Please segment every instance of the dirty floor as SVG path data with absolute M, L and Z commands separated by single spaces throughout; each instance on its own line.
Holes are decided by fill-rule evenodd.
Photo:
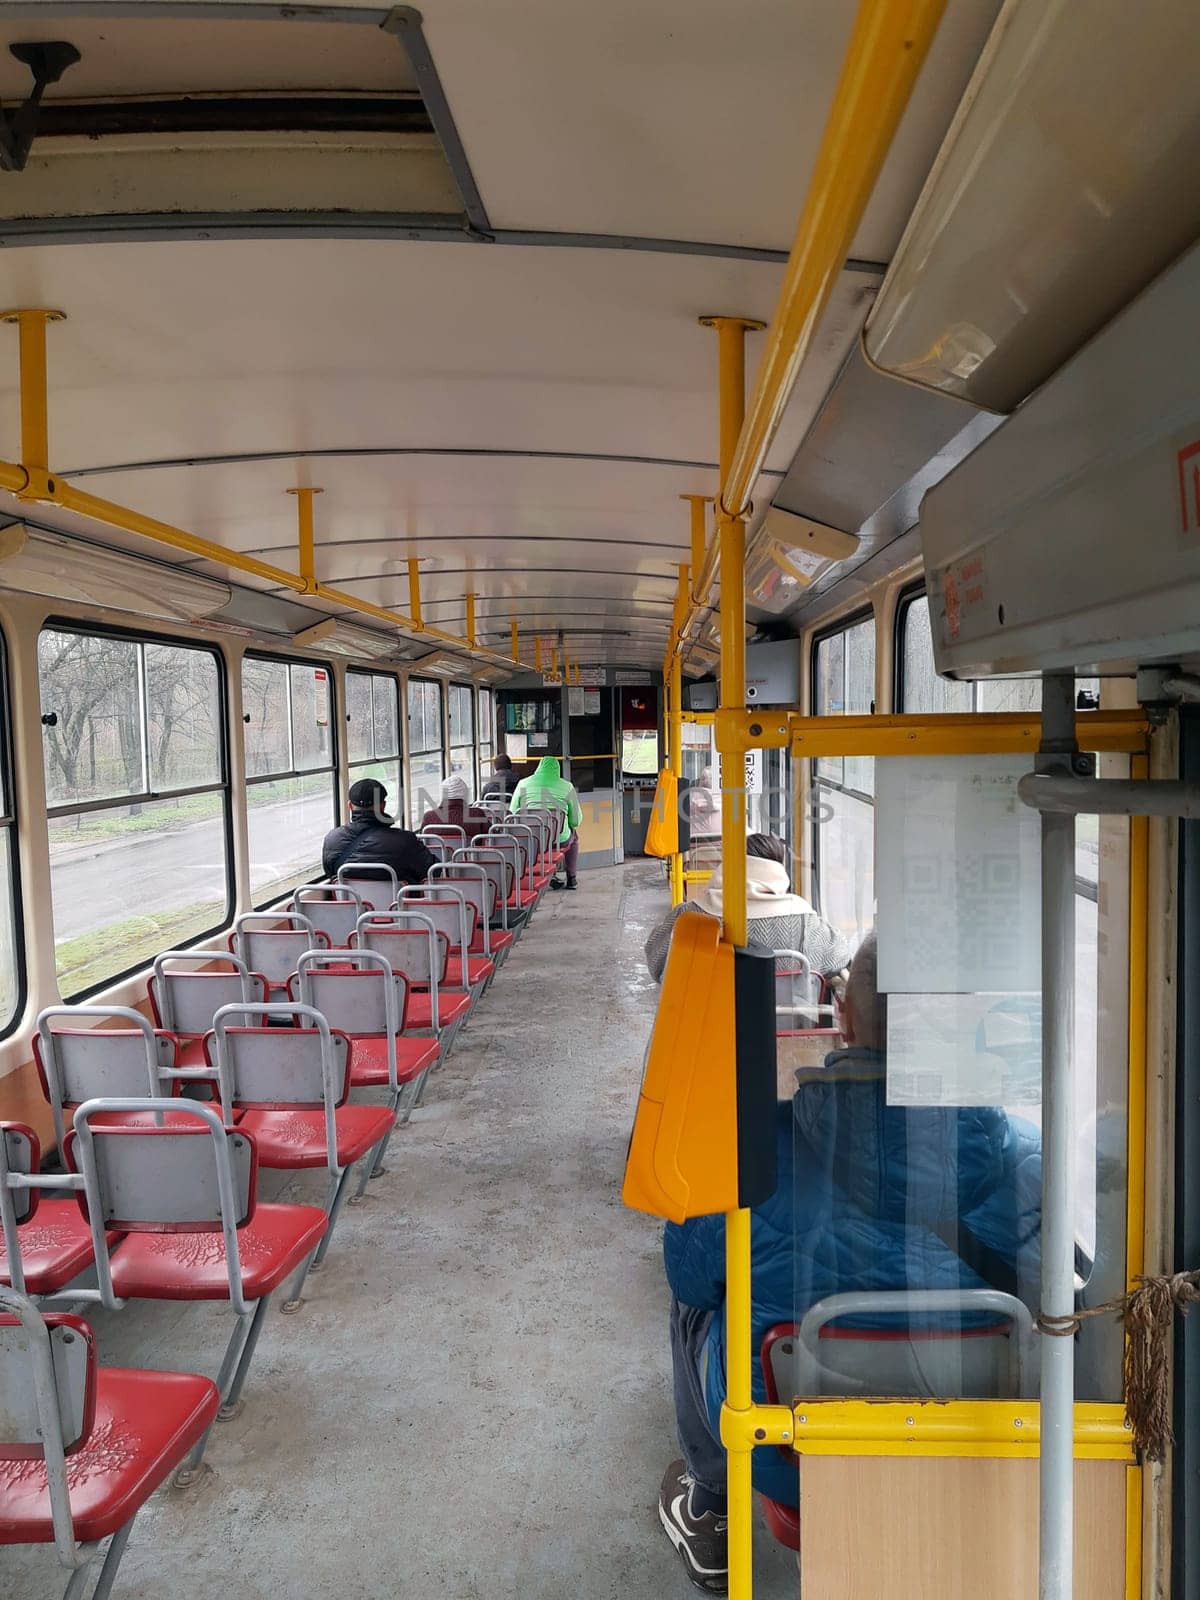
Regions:
M 550 895 L 409 1125 L 394 1137 L 387 1174 L 371 1184 L 366 1205 L 345 1211 L 328 1261 L 296 1317 L 270 1310 L 240 1417 L 217 1426 L 208 1453 L 212 1472 L 190 1491 L 161 1491 L 138 1519 L 114 1594 L 117 1600 L 483 1600 L 683 1600 L 694 1593 L 656 1521 L 657 1484 L 674 1451 L 659 1226 L 622 1208 L 618 1192 L 655 993 L 640 958 L 645 933 L 668 905 L 658 868 L 642 862 L 584 873 L 578 895 Z M 220 1307 L 141 1304 L 92 1318 L 107 1363 L 215 1372 L 230 1324 Z M 0 1550 L 0 1595 L 6 1600 L 59 1600 L 64 1582 L 51 1551 Z M 757 1524 L 758 1600 L 797 1594 L 795 1562 Z M 267 1175 L 264 1193 L 312 1199 L 322 1184 L 308 1173 L 291 1182 Z

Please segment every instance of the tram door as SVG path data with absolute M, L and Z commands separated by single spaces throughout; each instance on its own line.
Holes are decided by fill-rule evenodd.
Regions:
M 607 687 L 570 687 L 563 691 L 567 699 L 568 723 L 567 760 L 563 769 L 579 793 L 583 814 L 580 830 L 580 869 L 613 865 L 622 859 L 617 823 L 619 814 L 616 780 L 616 733 L 614 717 L 614 691 Z

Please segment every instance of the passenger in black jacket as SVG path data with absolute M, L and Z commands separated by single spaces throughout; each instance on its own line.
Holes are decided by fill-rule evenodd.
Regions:
M 324 840 L 322 856 L 323 871 L 328 878 L 335 878 L 340 867 L 352 863 L 384 864 L 392 868 L 401 884 L 422 883 L 436 858 L 413 832 L 398 826 L 385 810 L 387 790 L 377 779 L 361 779 L 350 787 L 351 818 L 348 823 L 330 831 Z
M 493 759 L 493 777 L 484 784 L 481 798 L 495 798 L 508 799 L 516 788 L 517 777 L 510 757 L 501 752 Z

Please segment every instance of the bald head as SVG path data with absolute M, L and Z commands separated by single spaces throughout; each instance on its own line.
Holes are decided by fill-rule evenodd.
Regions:
M 886 997 L 880 995 L 878 990 L 876 934 L 873 928 L 865 937 L 851 963 L 843 1003 L 843 1034 L 847 1044 L 880 1052 L 886 1048 Z

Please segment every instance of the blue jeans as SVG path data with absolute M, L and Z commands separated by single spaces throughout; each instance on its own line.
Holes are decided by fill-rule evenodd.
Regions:
M 715 1496 L 723 1498 L 726 1493 L 726 1453 L 710 1422 L 704 1393 L 704 1369 L 706 1341 L 714 1313 L 686 1306 L 673 1297 L 670 1314 L 670 1332 L 674 1385 L 674 1398 L 678 1439 L 688 1470 L 699 1486 Z

